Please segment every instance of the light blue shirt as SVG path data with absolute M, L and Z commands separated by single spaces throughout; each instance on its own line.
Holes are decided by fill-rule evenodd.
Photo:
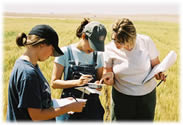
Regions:
M 74 55 L 75 62 L 76 64 L 80 63 L 81 64 L 93 64 L 93 53 L 90 53 L 88 54 L 82 51 L 77 48 L 76 48 L 75 44 L 72 44 L 71 46 L 73 57 Z M 62 47 L 61 50 L 63 51 L 64 55 L 57 57 L 56 57 L 54 62 L 55 62 L 62 65 L 63 67 L 64 65 L 64 79 L 65 81 L 67 77 L 66 77 L 68 73 L 69 61 L 68 63 L 69 57 L 69 55 L 67 49 L 68 46 L 64 47 Z M 97 52 L 97 62 L 96 62 L 97 64 L 96 69 L 100 68 L 104 66 L 103 53 L 104 52 Z

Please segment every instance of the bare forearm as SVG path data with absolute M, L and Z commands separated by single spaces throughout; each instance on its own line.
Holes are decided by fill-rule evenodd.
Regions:
M 71 111 L 71 107 L 69 106 L 65 106 L 60 108 L 57 108 L 53 109 L 55 108 L 43 109 L 42 110 L 40 109 L 41 110 L 35 109 L 30 109 L 34 112 L 31 116 L 32 120 L 34 121 L 47 120 L 52 119 L 58 116 L 66 113 L 70 111 Z
M 158 64 L 160 64 L 160 61 L 158 57 L 152 60 L 151 61 L 151 66 L 152 68 Z
M 68 81 L 62 80 L 55 80 L 52 82 L 52 86 L 54 89 L 58 89 L 69 88 L 77 86 L 80 82 L 79 80 L 66 80 Z
M 37 108 L 28 108 L 28 112 L 32 120 L 34 121 L 47 120 L 55 118 L 57 116 L 59 116 L 71 111 L 76 112 L 82 112 L 83 108 L 84 107 L 85 107 L 86 102 L 74 102 L 72 103 L 71 103 L 65 106 L 58 108 L 41 109 Z
M 101 80 L 107 85 L 113 85 L 114 83 L 114 74 L 112 70 L 112 66 L 111 68 L 104 68 L 103 73 L 102 79 Z
M 100 80 L 102 78 L 103 72 L 103 67 L 99 68 L 97 70 L 97 80 Z

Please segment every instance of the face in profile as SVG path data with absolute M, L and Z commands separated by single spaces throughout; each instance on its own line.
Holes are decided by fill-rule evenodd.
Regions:
M 39 61 L 43 61 L 47 60 L 50 56 L 53 56 L 53 53 L 54 49 L 52 45 L 41 44 L 40 47 L 38 55 L 38 59 Z

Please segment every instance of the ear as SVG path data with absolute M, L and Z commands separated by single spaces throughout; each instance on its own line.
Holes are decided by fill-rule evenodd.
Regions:
M 37 46 L 40 48 L 43 48 L 47 45 L 42 43 L 41 43 Z
M 41 44 L 43 43 L 39 44 L 39 47 L 44 47 L 45 45 L 46 44 Z

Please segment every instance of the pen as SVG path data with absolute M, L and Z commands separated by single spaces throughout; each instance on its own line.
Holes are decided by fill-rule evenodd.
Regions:
M 85 91 L 85 87 L 84 90 L 81 96 L 82 99 L 84 99 Z
M 86 75 L 80 72 L 78 73 L 81 75 Z
M 86 75 L 90 75 L 88 74 L 84 74 L 80 72 L 79 73 L 81 76 Z M 93 78 L 93 76 L 91 76 L 91 79 L 90 82 Z
M 78 101 L 74 95 L 71 96 L 75 99 L 76 102 L 78 102 Z
M 157 87 L 164 81 L 162 80 L 158 83 Z M 167 76 L 168 75 L 165 75 L 165 79 Z

